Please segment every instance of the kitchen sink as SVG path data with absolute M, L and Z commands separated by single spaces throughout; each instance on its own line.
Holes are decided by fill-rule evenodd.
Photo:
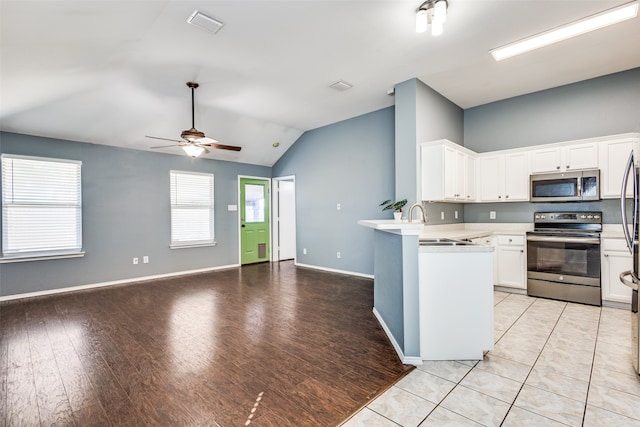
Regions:
M 438 238 L 434 239 L 420 239 L 419 242 L 420 246 L 462 246 L 475 245 L 470 241 L 466 240 L 462 240 L 443 238 Z

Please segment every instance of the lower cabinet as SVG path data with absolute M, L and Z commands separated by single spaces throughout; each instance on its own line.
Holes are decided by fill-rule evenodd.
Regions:
M 498 258 L 496 249 L 496 244 L 497 240 L 495 236 L 490 235 L 484 236 L 471 239 L 472 243 L 485 246 L 490 246 L 494 247 L 493 260 L 493 280 L 492 282 L 495 286 L 497 283 L 497 276 L 498 264 L 497 266 Z
M 526 290 L 526 267 L 525 244 L 525 237 L 522 235 L 496 235 L 497 244 L 496 251 L 497 257 L 497 279 L 496 286 L 508 287 Z
M 602 259 L 601 266 L 601 276 L 602 300 L 611 302 L 622 303 L 631 303 L 632 290 L 620 282 L 619 277 L 621 272 L 633 269 L 633 259 L 627 248 L 625 240 L 616 238 L 606 238 L 602 240 L 602 248 L 601 255 Z

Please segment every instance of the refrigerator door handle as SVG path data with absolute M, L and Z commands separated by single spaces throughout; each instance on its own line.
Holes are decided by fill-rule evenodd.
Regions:
M 638 285 L 637 280 L 634 276 L 632 271 L 628 270 L 621 273 L 620 272 L 619 278 L 620 282 L 633 290 L 638 291 Z M 630 276 L 632 281 L 627 280 L 625 277 Z
M 634 204 L 633 221 L 634 219 L 633 228 L 633 238 L 635 238 L 636 230 L 636 214 L 638 206 L 638 201 L 636 196 L 637 180 L 637 174 L 635 174 L 635 167 L 634 154 L 632 150 L 630 155 L 623 175 L 623 179 L 621 191 L 620 201 L 622 225 L 625 239 L 630 253 L 633 253 L 633 242 L 632 238 L 629 234 L 625 200 L 626 200 L 627 185 L 629 176 L 633 169 L 634 175 Z

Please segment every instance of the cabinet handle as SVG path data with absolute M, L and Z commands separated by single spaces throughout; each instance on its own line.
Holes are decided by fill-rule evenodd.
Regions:
M 501 199 L 502 197 L 503 196 L 499 195 L 498 198 Z
M 509 242 L 510 243 L 512 243 L 512 239 L 510 237 Z
M 524 253 L 524 250 L 520 250 L 520 253 Z
M 604 254 L 604 257 L 609 257 L 609 254 Z
M 566 169 L 570 169 L 570 165 L 568 165 L 567 164 Z
M 560 168 L 560 166 L 556 166 L 556 169 L 559 170 Z
M 506 195 L 505 198 L 509 198 L 509 195 Z

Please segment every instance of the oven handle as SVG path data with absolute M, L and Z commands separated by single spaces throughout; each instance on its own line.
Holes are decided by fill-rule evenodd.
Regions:
M 570 243 L 595 244 L 600 244 L 600 238 L 582 238 L 578 237 L 574 238 L 566 237 L 559 237 L 539 236 L 535 236 L 529 235 L 527 237 L 527 241 L 547 242 Z
M 635 279 L 632 270 L 628 270 L 623 272 L 619 274 L 619 279 L 621 283 L 636 291 L 638 291 L 638 285 L 635 281 Z M 627 276 L 630 276 L 632 280 L 631 282 L 626 279 Z

